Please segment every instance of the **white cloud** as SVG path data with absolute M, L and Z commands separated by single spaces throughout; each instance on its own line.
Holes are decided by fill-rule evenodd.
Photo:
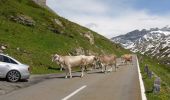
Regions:
M 108 38 L 129 32 L 136 29 L 141 29 L 145 28 L 146 29 L 156 27 L 163 27 L 166 25 L 170 25 L 170 15 L 152 15 L 147 12 L 147 10 L 136 10 L 125 4 L 121 2 L 113 2 L 116 4 L 108 4 L 102 0 L 47 0 L 47 5 L 53 9 L 59 14 L 64 17 L 68 18 L 68 19 L 91 29 Z M 128 0 L 124 0 L 122 1 L 126 1 Z

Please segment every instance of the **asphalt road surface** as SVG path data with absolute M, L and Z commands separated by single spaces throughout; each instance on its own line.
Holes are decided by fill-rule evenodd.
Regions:
M 82 78 L 79 77 L 81 73 L 77 72 L 73 73 L 73 78 L 71 79 L 65 79 L 64 76 L 65 74 L 58 75 L 54 76 L 47 80 L 31 86 L 11 92 L 11 93 L 0 96 L 0 100 L 141 100 L 141 96 L 139 80 L 138 76 L 136 60 L 134 56 L 133 59 L 133 64 L 122 65 L 119 61 L 119 67 L 117 71 L 109 72 L 105 74 L 100 72 L 100 70 L 96 70 L 90 71 Z

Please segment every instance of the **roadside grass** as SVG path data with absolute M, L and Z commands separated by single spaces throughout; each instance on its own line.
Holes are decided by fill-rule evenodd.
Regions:
M 118 56 L 122 55 L 121 54 L 127 53 L 130 51 L 124 49 L 118 45 L 113 43 L 104 37 L 90 30 L 75 23 L 71 22 L 66 19 L 59 16 L 51 11 L 39 6 L 30 0 L 0 0 L 0 45 L 7 45 L 7 50 L 5 50 L 5 53 L 15 58 L 23 63 L 30 65 L 32 70 L 32 74 L 40 74 L 55 73 L 59 73 L 59 67 L 56 63 L 52 63 L 51 60 L 51 55 L 57 53 L 61 55 L 68 55 L 68 53 L 72 50 L 76 48 L 81 47 L 85 50 L 90 50 L 98 54 L 115 54 Z M 32 18 L 35 22 L 35 26 L 27 26 L 10 20 L 10 16 L 13 15 L 18 15 L 16 14 L 20 14 L 28 16 Z M 88 32 L 89 31 L 94 35 L 95 43 L 94 45 L 90 45 L 89 41 L 87 39 L 80 35 L 80 33 L 84 33 Z M 52 22 L 52 19 L 58 19 L 62 22 L 63 26 L 64 27 L 61 27 L 57 25 Z M 58 31 L 55 33 L 48 29 L 50 26 L 53 26 Z
M 140 64 L 141 73 L 143 78 L 145 88 L 145 92 L 148 100 L 170 100 L 170 68 L 164 65 L 158 63 L 158 61 L 153 58 L 148 57 L 146 56 L 138 55 L 138 58 L 142 57 L 142 60 L 139 60 Z M 149 68 L 149 70 L 153 71 L 156 75 L 157 76 L 161 78 L 161 89 L 160 93 L 156 94 L 153 93 L 153 85 L 155 77 L 154 76 L 151 80 L 144 71 L 144 67 L 146 63 L 147 64 Z

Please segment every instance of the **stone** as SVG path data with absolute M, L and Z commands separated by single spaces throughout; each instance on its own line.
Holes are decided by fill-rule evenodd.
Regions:
M 17 15 L 13 16 L 15 15 L 11 15 L 10 18 L 11 20 L 24 25 L 31 26 L 35 26 L 35 21 L 29 16 L 24 15 L 20 14 Z
M 156 94 L 160 92 L 160 85 L 154 84 L 153 93 L 157 93 Z
M 161 89 L 161 81 L 160 77 L 158 77 L 154 80 L 153 93 L 159 93 Z
M 4 46 L 1 46 L 2 51 L 3 50 L 4 50 L 8 49 Z
M 88 32 L 82 33 L 79 34 L 82 35 L 90 42 L 91 45 L 95 44 L 94 43 L 94 38 L 93 34 L 89 31 Z
M 54 19 L 54 22 L 61 27 L 63 27 L 63 26 L 62 22 L 58 19 Z
M 83 48 L 81 47 L 77 48 L 76 48 L 72 50 L 71 49 L 70 55 L 74 56 L 81 55 L 85 55 L 85 52 Z
M 154 80 L 154 84 L 156 84 L 161 85 L 161 81 L 160 77 L 158 77 Z
M 20 49 L 21 48 L 17 47 L 17 51 L 20 51 Z
M 148 77 L 151 79 L 153 76 L 153 72 L 151 71 L 148 72 Z
M 147 74 L 148 76 L 149 70 L 148 65 L 145 65 L 144 70 L 144 72 L 148 73 Z

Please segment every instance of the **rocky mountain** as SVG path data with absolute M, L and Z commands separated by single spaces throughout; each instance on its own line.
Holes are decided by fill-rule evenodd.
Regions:
M 151 56 L 150 55 L 157 58 L 161 60 L 163 60 L 164 63 L 169 64 L 170 64 L 170 59 L 169 61 L 170 55 L 170 27 L 166 26 L 167 27 L 159 28 L 152 28 L 148 30 L 145 29 L 141 30 L 135 30 L 124 35 L 116 36 L 118 37 L 113 37 L 111 40 L 117 43 L 120 43 L 124 48 L 129 49 L 133 52 L 141 52 L 139 53 Z

